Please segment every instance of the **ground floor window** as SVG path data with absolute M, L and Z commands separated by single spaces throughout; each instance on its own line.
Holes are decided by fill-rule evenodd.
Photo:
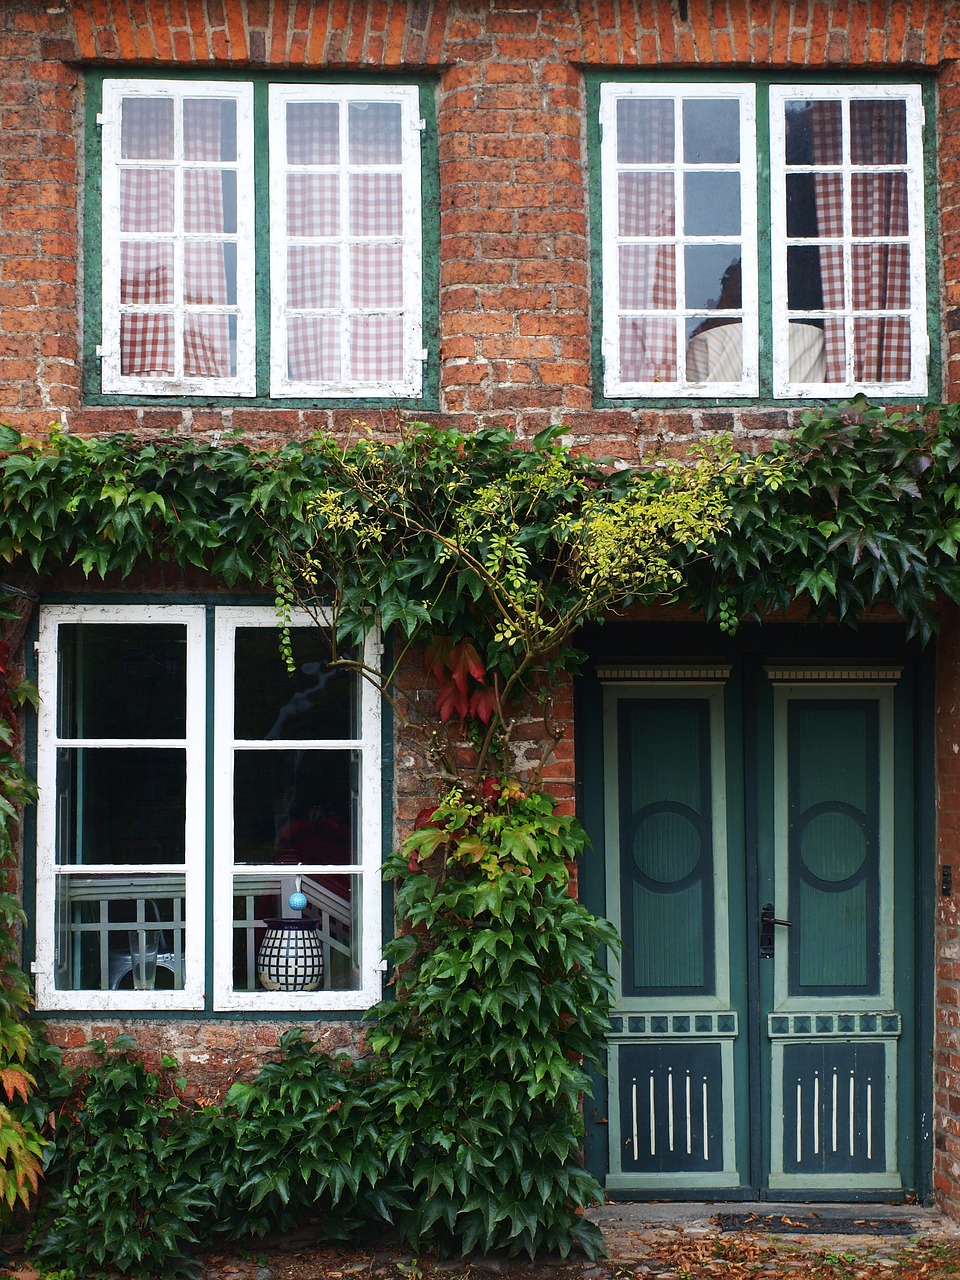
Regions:
M 41 609 L 37 670 L 41 701 L 38 721 L 37 986 L 39 1008 L 273 1010 L 365 1008 L 379 996 L 381 937 L 381 780 L 379 704 L 375 691 L 355 674 L 331 664 L 324 628 L 305 615 L 294 617 L 291 636 L 295 672 L 289 674 L 280 653 L 275 613 L 268 607 L 52 605 Z M 365 661 L 376 662 L 374 640 Z

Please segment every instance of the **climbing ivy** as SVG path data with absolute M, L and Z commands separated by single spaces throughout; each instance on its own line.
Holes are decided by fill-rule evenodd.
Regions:
M 531 780 L 509 777 L 510 732 L 525 699 L 541 699 L 548 719 L 551 682 L 577 666 L 576 629 L 636 602 L 685 599 L 726 630 L 800 602 L 810 615 L 854 622 L 875 603 L 893 604 L 911 634 L 932 635 L 940 600 L 960 601 L 960 407 L 888 411 L 855 401 L 832 413 L 806 413 L 798 433 L 754 459 L 734 452 L 729 441 L 715 442 L 687 467 L 666 462 L 638 470 L 576 454 L 553 429 L 523 447 L 498 428 L 470 434 L 414 423 L 390 439 L 319 437 L 266 451 L 240 441 L 75 437 L 58 430 L 37 441 L 0 427 L 0 555 L 21 587 L 70 565 L 100 579 L 155 561 L 199 569 L 228 585 L 244 582 L 274 589 L 281 622 L 295 605 L 333 610 L 335 659 L 345 662 L 375 620 L 397 638 L 398 667 L 408 644 L 424 642 L 427 669 L 440 685 L 436 719 L 416 720 L 395 687 L 396 667 L 379 679 L 403 721 L 434 736 L 434 723 L 452 726 L 451 750 L 436 749 L 441 798 L 385 870 L 397 879 L 402 934 L 392 948 L 398 974 L 396 994 L 379 1009 L 371 1040 L 390 1068 L 363 1075 L 364 1101 L 348 1108 L 357 1126 L 391 1114 L 391 1140 L 365 1171 L 342 1169 L 330 1185 L 321 1153 L 342 1146 L 338 1124 L 322 1118 L 316 1179 L 292 1190 L 275 1164 L 267 1185 L 254 1170 L 264 1135 L 292 1140 L 278 1115 L 294 1074 L 311 1070 L 301 1049 L 256 1092 L 231 1097 L 227 1132 L 247 1135 L 222 1163 L 221 1201 L 266 1221 L 289 1214 L 291 1203 L 383 1184 L 382 1204 L 410 1239 L 433 1238 L 449 1247 L 569 1248 L 576 1239 L 595 1246 L 578 1212 L 597 1189 L 575 1162 L 582 1069 L 599 1044 L 608 994 L 595 952 L 614 938 L 567 894 L 568 867 L 582 836 Z M 34 1080 L 44 1052 L 26 1022 L 30 985 L 16 964 L 19 906 L 0 888 L 0 1204 L 28 1203 L 45 1153 Z M 16 746 L 16 705 L 27 694 L 7 650 L 0 652 L 0 865 L 13 862 L 18 808 L 33 794 Z M 184 1201 L 183 1230 L 164 1227 L 137 1266 L 166 1267 L 167 1235 L 174 1246 L 217 1208 L 203 1199 Z M 126 1086 L 157 1107 L 157 1142 L 181 1107 L 138 1070 L 125 1070 Z M 328 1066 L 317 1096 L 340 1096 L 341 1083 Z M 96 1182 L 98 1163 L 92 1156 L 82 1174 Z M 96 1261 L 128 1264 L 108 1248 Z M 542 1214 L 528 1210 L 535 1187 Z

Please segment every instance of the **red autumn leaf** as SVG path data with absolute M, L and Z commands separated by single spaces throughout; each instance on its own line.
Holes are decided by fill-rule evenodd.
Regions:
M 496 708 L 496 698 L 495 691 L 486 685 L 475 691 L 469 701 L 469 714 L 476 717 L 485 725 L 489 724 L 491 718 Z
M 444 683 L 450 664 L 450 657 L 453 646 L 452 639 L 448 636 L 435 636 L 425 645 L 424 652 L 425 668 L 436 680 L 440 685 Z
M 446 722 L 453 714 L 462 719 L 466 716 L 468 709 L 468 702 L 465 692 L 461 691 L 452 681 L 448 681 L 441 688 L 437 701 L 437 708 L 441 721 Z
M 453 680 L 462 693 L 466 694 L 468 677 L 470 676 L 479 681 L 483 679 L 485 674 L 485 669 L 475 648 L 469 641 L 462 641 L 450 650 L 448 658 L 448 664 Z

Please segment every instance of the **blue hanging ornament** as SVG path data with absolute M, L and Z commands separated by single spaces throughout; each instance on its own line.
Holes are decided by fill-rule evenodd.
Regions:
M 290 909 L 296 911 L 300 911 L 306 908 L 308 904 L 308 900 L 305 894 L 297 890 L 289 896 L 288 901 Z

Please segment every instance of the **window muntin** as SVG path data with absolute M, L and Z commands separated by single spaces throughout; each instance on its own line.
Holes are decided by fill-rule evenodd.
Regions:
M 313 620 L 297 616 L 291 633 L 297 673 L 288 677 L 279 654 L 274 610 L 253 608 L 50 606 L 41 612 L 39 671 L 42 698 L 38 734 L 38 1002 L 42 1008 L 199 1009 L 212 988 L 214 1009 L 364 1008 L 380 996 L 380 781 L 379 704 L 371 686 L 328 665 L 322 634 Z M 326 973 L 317 992 L 266 992 L 256 976 L 256 958 L 269 918 L 300 916 L 317 920 Z M 213 683 L 214 735 L 209 779 L 205 688 Z M 289 895 L 299 889 L 308 897 L 303 913 L 290 909 Z M 210 924 L 214 941 L 209 955 L 204 941 Z M 211 615 L 214 635 L 208 658 L 207 639 Z M 138 969 L 144 955 L 149 961 L 149 976 Z
M 252 83 L 106 79 L 103 86 L 102 137 L 102 390 L 107 393 L 177 396 L 186 394 L 256 396 L 261 368 L 261 393 L 275 397 L 418 397 L 423 381 L 421 137 L 418 91 L 414 86 L 271 85 L 265 99 L 269 158 L 269 219 L 255 188 L 255 97 Z M 269 289 L 269 332 L 259 334 L 271 354 L 257 362 L 257 289 Z
M 271 395 L 338 394 L 349 388 L 399 397 L 419 393 L 421 381 L 420 125 L 416 90 L 411 87 L 364 87 L 271 85 L 270 118 L 273 331 Z
M 604 340 L 605 394 L 621 396 L 652 394 L 717 395 L 758 393 L 756 232 L 755 97 L 753 86 L 607 85 L 601 87 L 601 151 L 604 288 Z M 735 334 L 721 355 L 715 349 L 720 331 Z
M 168 394 L 197 393 L 251 395 L 255 393 L 253 94 L 251 85 L 133 81 L 105 81 L 102 118 L 103 290 L 102 378 L 104 391 Z
M 613 397 L 678 395 L 689 398 L 760 394 L 761 385 L 777 397 L 831 397 L 852 393 L 926 395 L 928 355 L 923 204 L 922 101 L 920 86 L 650 85 L 607 84 L 600 87 L 604 394 Z M 747 211 L 741 185 L 738 205 L 730 170 L 736 133 L 724 113 L 741 93 L 750 104 L 759 92 L 761 114 L 770 116 L 769 157 L 759 154 L 753 126 L 739 129 L 739 163 L 764 184 Z M 769 158 L 771 291 L 756 324 L 757 275 L 766 268 L 747 223 L 766 203 Z M 716 285 L 723 250 L 733 246 L 739 215 L 743 258 L 731 259 Z M 766 346 L 773 351 L 758 378 L 759 357 Z
M 770 87 L 772 263 L 774 386 L 775 395 L 829 395 L 863 393 L 925 394 L 927 354 L 921 92 L 918 86 L 812 86 L 801 89 L 777 85 Z M 791 365 L 787 337 L 800 326 L 820 332 L 823 351 L 821 361 L 802 371 Z

